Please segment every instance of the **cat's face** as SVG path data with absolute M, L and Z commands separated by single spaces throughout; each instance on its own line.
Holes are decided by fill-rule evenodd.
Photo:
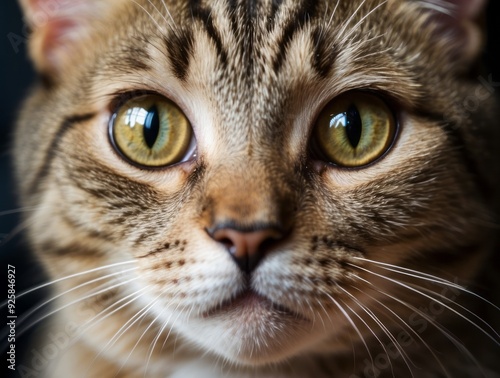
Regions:
M 107 16 L 91 25 L 90 39 L 79 41 L 53 58 L 60 64 L 28 103 L 18 131 L 18 173 L 26 202 L 42 206 L 33 214 L 30 232 L 36 250 L 55 276 L 129 260 L 115 269 L 128 269 L 112 293 L 115 299 L 142 294 L 125 309 L 132 315 L 145 308 L 155 333 L 173 334 L 167 344 L 179 338 L 232 362 L 254 365 L 277 362 L 304 352 L 346 350 L 372 335 L 366 327 L 352 327 L 358 313 L 378 335 L 384 332 L 373 316 L 403 317 L 428 299 L 398 282 L 428 284 L 423 279 L 402 276 L 375 261 L 465 280 L 477 271 L 486 234 L 478 219 L 484 218 L 487 204 L 481 194 L 481 162 L 474 154 L 482 127 L 461 113 L 464 98 L 477 87 L 460 78 L 474 52 L 473 44 L 454 36 L 445 39 L 440 19 L 416 1 L 367 1 L 201 2 L 122 1 Z M 109 338 L 125 321 L 93 338 Z M 37 58 L 42 70 L 54 63 Z M 35 58 L 47 46 L 35 45 Z M 470 138 L 473 148 L 463 147 Z

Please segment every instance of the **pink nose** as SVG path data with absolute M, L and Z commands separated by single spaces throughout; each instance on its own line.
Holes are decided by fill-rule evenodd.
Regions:
M 221 228 L 209 233 L 214 240 L 225 245 L 228 251 L 234 259 L 242 271 L 248 273 L 252 272 L 264 256 L 270 244 L 283 238 L 283 233 L 275 228 L 269 227 L 260 228 L 255 230 L 239 230 L 235 228 L 228 227 L 226 228 Z

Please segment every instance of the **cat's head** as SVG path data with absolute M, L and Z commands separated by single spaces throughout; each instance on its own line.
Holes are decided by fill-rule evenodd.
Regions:
M 275 362 L 311 350 L 346 350 L 371 333 L 352 325 L 358 313 L 379 333 L 384 331 L 367 313 L 404 316 L 428 299 L 409 290 L 410 283 L 425 286 L 430 282 L 403 274 L 395 266 L 411 268 L 461 282 L 472 278 L 482 263 L 490 230 L 485 226 L 492 182 L 488 169 L 491 94 L 481 81 L 466 78 L 480 48 L 479 32 L 472 22 L 481 8 L 482 1 L 413 1 L 409 0 L 323 1 L 124 1 L 28 0 L 22 2 L 32 29 L 31 54 L 44 80 L 27 102 L 17 130 L 17 170 L 24 203 L 38 206 L 30 217 L 29 239 L 54 277 L 115 263 L 110 269 L 128 271 L 113 288 L 111 301 L 135 297 L 122 311 L 134 314 L 143 307 L 152 324 L 176 335 L 166 341 L 173 344 L 179 337 L 235 363 L 256 364 Z M 117 330 L 112 327 L 94 336 L 105 340 Z

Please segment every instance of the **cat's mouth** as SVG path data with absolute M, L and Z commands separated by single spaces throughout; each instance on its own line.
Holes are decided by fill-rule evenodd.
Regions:
M 291 310 L 286 307 L 276 303 L 264 296 L 251 289 L 246 289 L 236 296 L 235 297 L 225 301 L 202 314 L 203 318 L 218 317 L 216 316 L 238 315 L 257 316 L 261 313 L 267 313 L 271 312 L 280 317 L 292 317 L 299 321 L 309 322 L 309 319 L 298 313 Z

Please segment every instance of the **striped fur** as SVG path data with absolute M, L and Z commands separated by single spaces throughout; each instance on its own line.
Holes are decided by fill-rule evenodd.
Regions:
M 37 208 L 27 216 L 29 241 L 53 279 L 113 264 L 120 264 L 56 282 L 53 296 L 58 296 L 53 324 L 54 330 L 70 321 L 78 324 L 80 333 L 43 373 L 47 377 L 85 376 L 106 377 L 266 377 L 463 377 L 499 377 L 498 336 L 487 324 L 489 311 L 498 312 L 471 294 L 486 276 L 498 228 L 496 213 L 499 172 L 492 154 L 498 142 L 498 114 L 494 96 L 484 96 L 483 82 L 467 78 L 479 48 L 460 34 L 444 33 L 438 13 L 451 2 L 398 0 L 297 0 L 242 1 L 236 0 L 116 0 L 100 6 L 83 33 L 50 62 L 36 27 L 31 54 L 40 72 L 50 78 L 50 84 L 37 87 L 24 105 L 16 133 L 16 170 L 23 204 Z M 332 98 L 354 89 L 378 93 L 393 105 L 400 127 L 396 142 L 386 157 L 363 169 L 337 169 L 316 159 L 311 151 L 311 135 L 316 117 Z M 158 93 L 174 101 L 190 119 L 197 141 L 197 159 L 160 170 L 140 169 L 121 159 L 108 141 L 107 127 L 116 102 L 141 93 Z M 268 252 L 251 276 L 243 275 L 225 249 L 208 236 L 207 229 L 222 221 L 244 229 L 272 223 L 291 232 Z M 249 287 L 274 305 L 226 304 Z M 465 105 L 474 93 L 482 96 L 472 111 Z M 445 309 L 437 315 L 427 315 L 434 305 Z M 413 341 L 397 339 L 403 333 Z

